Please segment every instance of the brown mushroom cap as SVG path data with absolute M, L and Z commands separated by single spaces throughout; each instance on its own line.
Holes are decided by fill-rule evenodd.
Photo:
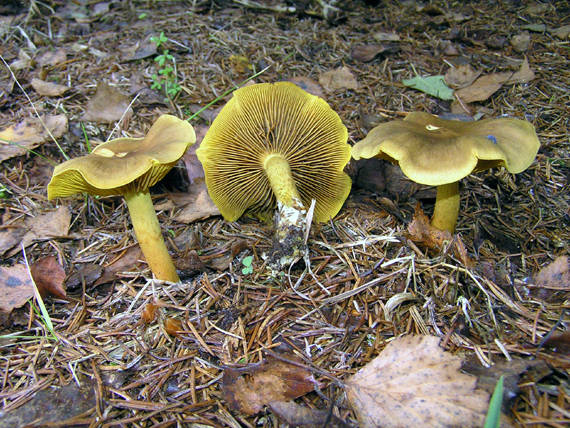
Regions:
M 147 189 L 164 177 L 180 158 L 188 147 L 195 142 L 195 134 L 192 126 L 187 122 L 170 115 L 163 115 L 158 118 L 144 138 L 119 138 L 99 145 L 88 155 L 67 161 L 55 167 L 52 179 L 48 186 L 48 198 L 64 197 L 83 192 L 104 196 L 123 194 Z
M 247 210 L 266 215 L 276 208 L 276 200 L 264 168 L 264 160 L 275 153 L 286 160 L 303 205 L 308 208 L 312 199 L 316 200 L 314 220 L 325 221 L 337 214 L 349 193 L 352 180 L 342 171 L 350 158 L 350 147 L 347 143 L 347 131 L 340 118 L 323 99 L 310 94 L 290 82 L 279 82 L 274 84 L 266 83 L 252 85 L 236 90 L 232 98 L 223 108 L 217 116 L 196 153 L 204 168 L 207 187 L 211 197 L 227 220 L 234 221 Z
M 372 129 L 367 137 L 353 146 L 352 155 L 355 159 L 379 157 L 398 162 L 404 174 L 414 181 L 423 184 L 437 186 L 458 181 L 473 172 L 503 165 L 509 172 L 518 173 L 526 169 L 535 158 L 540 145 L 533 126 L 528 122 L 512 118 L 490 119 L 472 122 L 445 120 L 425 112 L 411 112 L 405 119 L 384 123 Z

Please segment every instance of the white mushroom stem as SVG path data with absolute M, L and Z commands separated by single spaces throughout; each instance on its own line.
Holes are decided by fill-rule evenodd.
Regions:
M 180 282 L 174 265 L 166 247 L 150 194 L 147 190 L 142 192 L 134 192 L 124 195 L 129 211 L 134 231 L 140 247 L 151 270 L 157 279 L 173 282 Z
M 457 221 L 460 205 L 459 187 L 457 182 L 446 184 L 444 184 L 437 187 L 436 201 L 432 218 L 431 223 L 433 226 L 441 230 L 447 230 L 452 233 L 455 231 L 455 226 Z

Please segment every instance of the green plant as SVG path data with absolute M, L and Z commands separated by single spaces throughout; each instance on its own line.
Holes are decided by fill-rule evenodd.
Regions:
M 8 198 L 8 194 L 11 192 L 1 183 L 0 184 L 0 199 L 4 199 Z
M 242 274 L 246 275 L 249 274 L 253 273 L 253 265 L 252 267 L 253 256 L 248 256 L 243 258 L 242 263 L 244 267 L 243 269 L 242 267 Z
M 165 42 L 168 40 L 162 31 L 159 36 L 151 36 L 150 41 L 155 44 L 158 51 L 160 48 L 160 54 L 156 56 L 154 60 L 159 66 L 157 73 L 152 75 L 153 84 L 152 84 L 151 89 L 156 89 L 162 91 L 168 99 L 172 99 L 180 92 L 181 88 L 177 82 L 176 71 L 176 63 L 175 59 L 164 46 Z
M 497 383 L 490 401 L 488 410 L 484 425 L 484 428 L 498 428 L 500 425 L 500 418 L 502 402 L 503 394 L 503 376 L 501 376 Z

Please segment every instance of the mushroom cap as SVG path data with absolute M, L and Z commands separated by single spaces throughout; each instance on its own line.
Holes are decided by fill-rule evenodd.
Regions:
M 52 178 L 48 186 L 48 199 L 68 196 L 82 192 L 104 196 L 123 194 L 135 191 L 144 191 L 162 179 L 181 157 L 189 146 L 193 144 L 196 139 L 193 127 L 187 122 L 170 115 L 162 115 L 154 123 L 144 138 L 118 138 L 99 145 L 88 155 L 69 160 L 55 167 Z
M 312 199 L 316 200 L 313 219 L 318 222 L 326 221 L 337 214 L 349 193 L 352 180 L 342 171 L 350 159 L 350 147 L 347 143 L 348 133 L 340 118 L 323 99 L 308 93 L 289 82 L 255 84 L 238 89 L 213 122 L 196 153 L 204 168 L 207 187 L 210 195 L 226 220 L 231 221 L 238 219 L 246 210 L 265 216 L 276 208 L 276 200 L 263 166 L 265 158 L 271 154 L 279 154 L 286 159 L 303 205 L 308 208 Z
M 528 168 L 536 156 L 540 144 L 533 125 L 526 121 L 511 118 L 489 119 L 472 122 L 445 120 L 425 112 L 411 112 L 405 119 L 388 122 L 373 128 L 364 139 L 354 145 L 352 149 L 352 156 L 356 159 L 378 157 L 398 162 L 404 174 L 412 180 L 422 184 L 437 186 L 458 181 L 472 172 L 504 165 L 510 173 L 519 173 Z

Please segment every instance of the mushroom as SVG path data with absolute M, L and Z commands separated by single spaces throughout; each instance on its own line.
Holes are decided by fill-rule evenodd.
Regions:
M 209 194 L 226 221 L 235 221 L 247 211 L 266 219 L 276 210 L 277 236 L 276 242 L 288 247 L 276 265 L 290 264 L 304 249 L 304 238 L 307 209 L 315 199 L 313 219 L 317 222 L 327 221 L 338 213 L 350 191 L 351 179 L 342 171 L 350 159 L 350 147 L 347 143 L 347 131 L 340 118 L 323 99 L 308 93 L 291 82 L 255 84 L 238 89 L 213 122 L 196 153 L 203 166 Z M 274 243 L 273 252 L 277 251 Z
M 55 167 L 52 178 L 48 186 L 48 199 L 68 196 L 82 192 L 100 196 L 123 195 L 127 204 L 134 231 L 142 251 L 151 270 L 158 279 L 174 282 L 178 282 L 179 278 L 164 242 L 149 191 L 150 187 L 162 179 L 181 157 L 189 146 L 195 143 L 195 135 L 193 127 L 187 122 L 170 115 L 161 115 L 152 126 L 144 138 L 118 138 L 99 145 L 89 155 L 69 160 Z
M 489 119 L 472 122 L 445 120 L 425 112 L 411 112 L 404 119 L 384 123 L 372 129 L 365 138 L 353 146 L 352 155 L 354 159 L 378 157 L 398 163 L 404 174 L 413 181 L 422 184 L 437 186 L 436 202 L 432 219 L 432 225 L 442 230 L 454 231 L 460 204 L 458 181 L 472 172 L 502 166 L 512 173 L 522 172 L 533 162 L 540 145 L 533 125 L 526 121 L 511 118 Z

